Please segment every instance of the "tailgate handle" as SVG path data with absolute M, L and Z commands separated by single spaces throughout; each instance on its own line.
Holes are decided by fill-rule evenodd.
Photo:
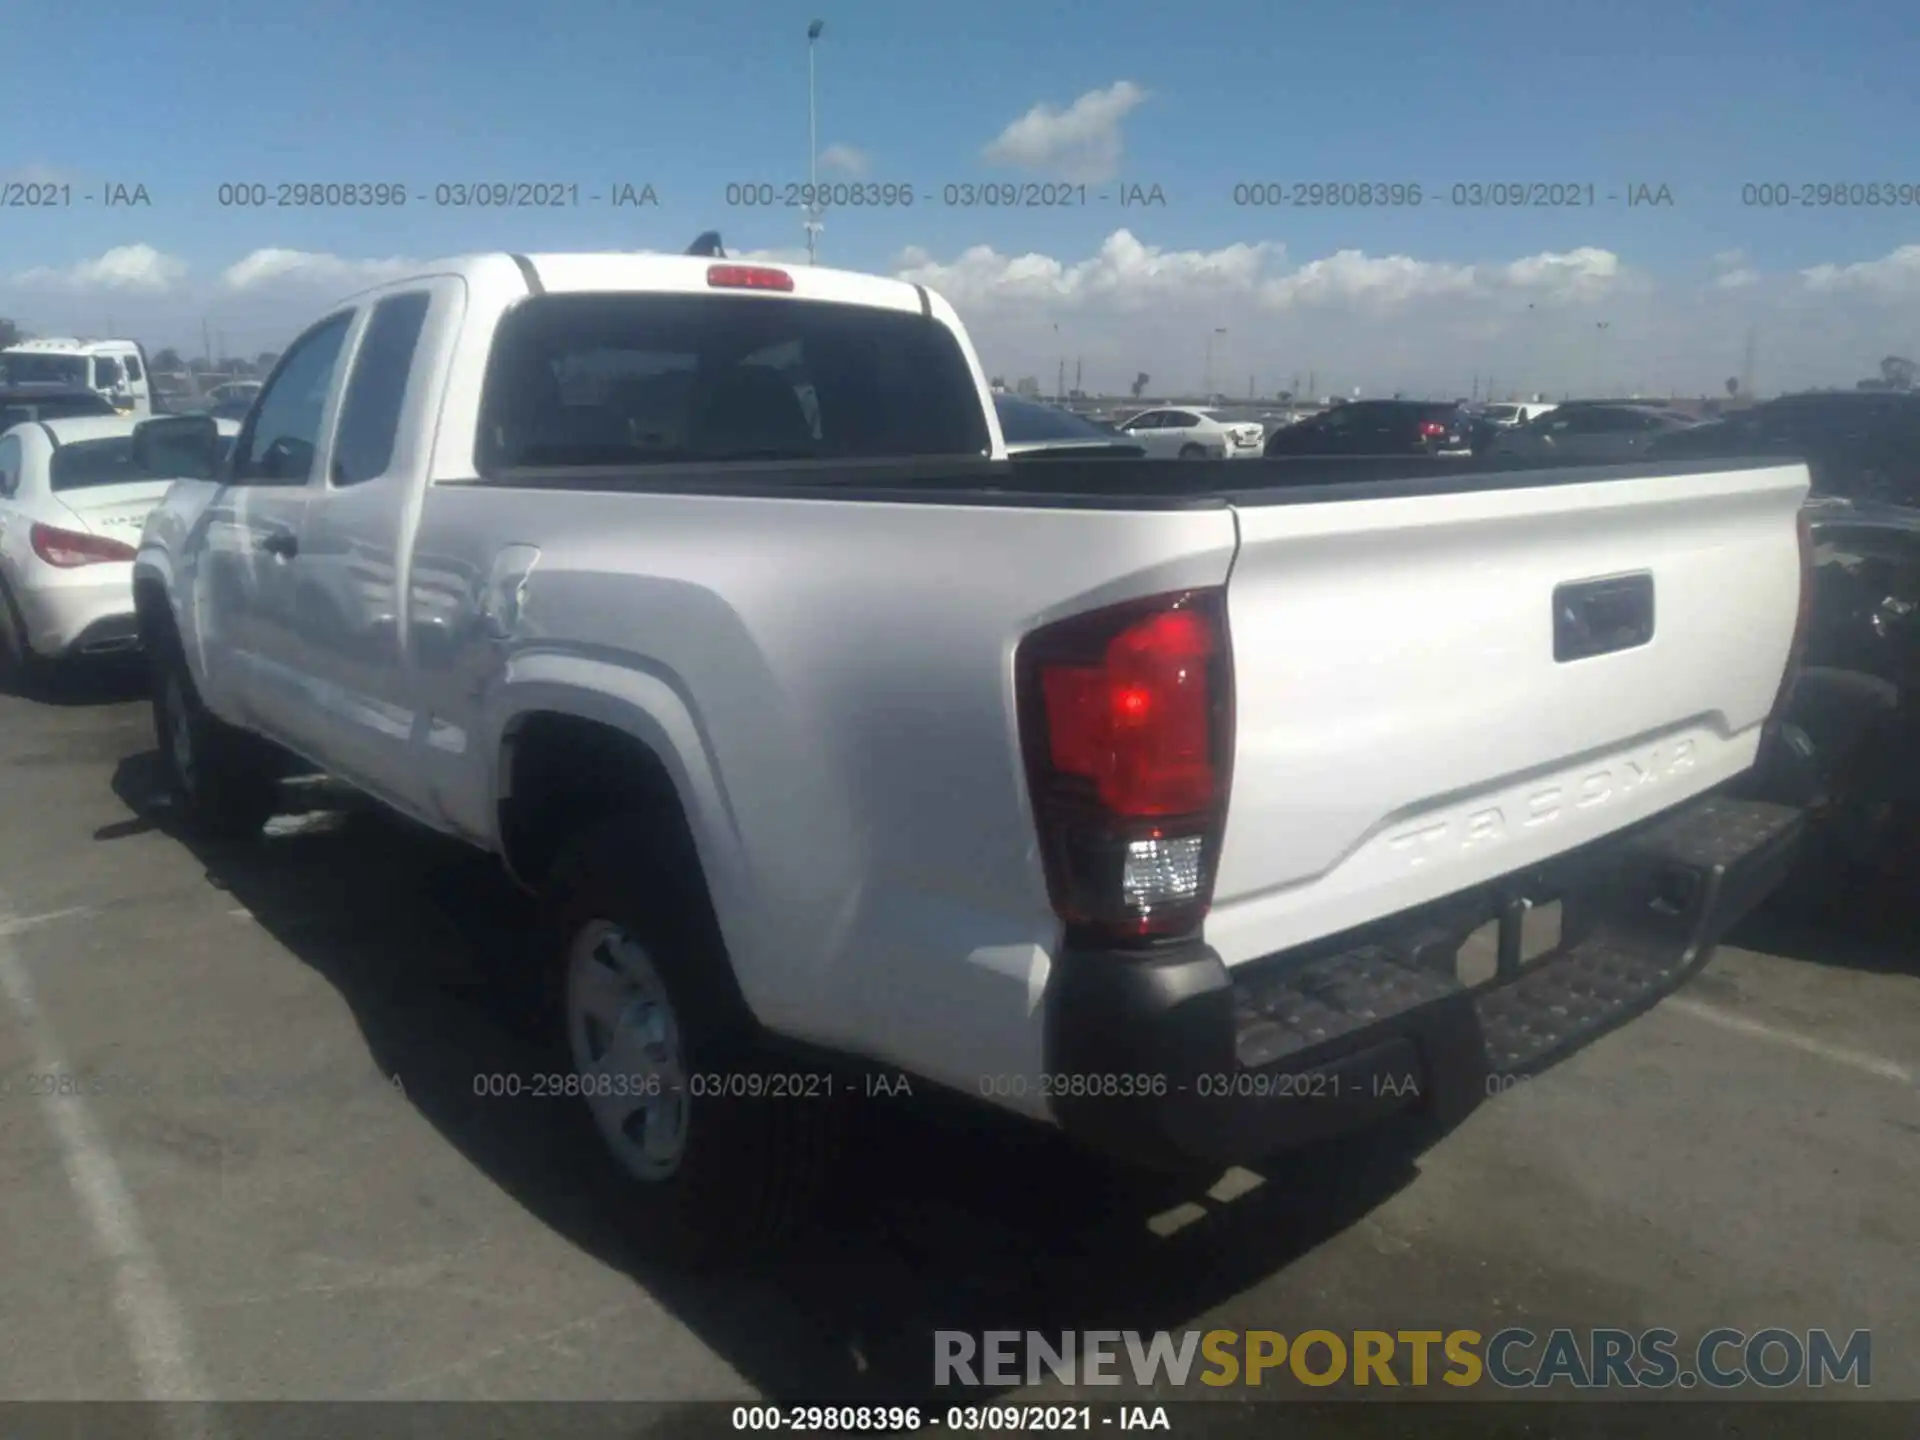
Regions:
M 1655 619 L 1654 583 L 1651 571 L 1563 583 L 1553 591 L 1554 655 L 1556 662 L 1564 663 L 1640 647 L 1652 641 Z

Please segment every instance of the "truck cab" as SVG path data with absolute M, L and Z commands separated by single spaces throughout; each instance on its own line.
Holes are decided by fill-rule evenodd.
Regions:
M 145 418 L 153 413 L 151 383 L 144 349 L 137 341 L 121 339 L 48 338 L 23 341 L 0 352 L 0 381 L 9 386 L 50 385 L 65 389 L 88 388 L 107 399 L 117 413 Z

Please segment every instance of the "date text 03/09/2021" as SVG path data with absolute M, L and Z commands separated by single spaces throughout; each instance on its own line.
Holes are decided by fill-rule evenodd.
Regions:
M 1047 1405 L 987 1404 L 928 1409 L 918 1406 L 855 1405 L 741 1405 L 731 1408 L 731 1430 L 827 1434 L 900 1434 L 933 1431 L 992 1435 L 1043 1432 L 1091 1432 L 1097 1429 L 1167 1431 L 1173 1428 L 1165 1406 L 1148 1404 L 1078 1405 Z
M 1416 1073 L 1379 1072 L 1361 1080 L 1329 1072 L 1287 1073 L 1241 1072 L 1208 1072 L 1177 1081 L 1158 1073 L 1090 1073 L 992 1074 L 979 1076 L 979 1093 L 985 1098 L 1092 1099 L 1157 1098 L 1172 1094 L 1188 1094 L 1204 1100 L 1287 1099 L 1338 1101 L 1368 1098 L 1418 1098 L 1420 1091 Z M 1522 1076 L 1489 1075 L 1487 1085 L 1490 1094 L 1509 1088 Z
M 722 203 L 731 208 L 836 210 L 904 209 L 918 207 L 977 209 L 1084 209 L 1098 204 L 1122 208 L 1167 208 L 1169 196 L 1159 183 L 1114 181 L 1103 184 L 1072 182 L 950 182 L 938 185 L 875 181 L 789 182 L 754 181 L 729 183 L 723 188 Z
M 617 1072 L 475 1072 L 471 1092 L 482 1099 L 571 1099 L 605 1097 L 649 1098 L 678 1090 L 699 1099 L 819 1101 L 910 1098 L 914 1093 L 910 1077 L 898 1071 L 744 1071 L 698 1072 L 672 1078 L 658 1071 Z
M 657 208 L 662 202 L 655 185 L 645 180 L 612 180 L 584 185 L 570 179 L 494 180 L 481 178 L 414 185 L 392 180 L 362 180 L 230 181 L 215 187 L 214 206 L 224 210 L 350 209 L 363 211 L 404 209 L 410 205 L 442 209 L 575 209 L 585 205 L 602 205 L 612 208 Z

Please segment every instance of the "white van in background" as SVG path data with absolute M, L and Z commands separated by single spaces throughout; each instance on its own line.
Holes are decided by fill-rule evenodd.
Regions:
M 1487 422 L 1500 428 L 1509 429 L 1525 425 L 1542 415 L 1557 409 L 1557 403 L 1533 402 L 1516 403 L 1489 403 L 1480 407 L 1480 413 Z
M 74 338 L 46 338 L 19 342 L 0 351 L 0 383 L 9 386 L 55 385 L 67 388 L 88 388 L 102 395 L 122 414 L 145 418 L 153 413 L 148 367 L 143 349 L 137 341 L 121 339 L 89 340 Z

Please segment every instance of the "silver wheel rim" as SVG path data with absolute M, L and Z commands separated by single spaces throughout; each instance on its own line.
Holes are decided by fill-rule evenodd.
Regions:
M 190 722 L 180 681 L 177 676 L 170 676 L 166 682 L 165 703 L 169 755 L 178 780 L 183 789 L 191 793 L 195 777 L 193 748 Z
M 600 1133 L 619 1164 L 637 1179 L 657 1183 L 678 1170 L 686 1150 L 689 1115 L 687 1082 L 677 1020 L 662 979 L 642 945 L 619 924 L 596 919 L 580 928 L 568 952 L 566 987 L 566 1019 L 571 1055 L 582 1093 Z

